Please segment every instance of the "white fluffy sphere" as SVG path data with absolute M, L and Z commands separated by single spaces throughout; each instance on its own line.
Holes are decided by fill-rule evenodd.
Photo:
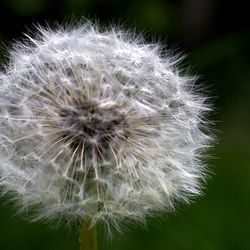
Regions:
M 10 53 L 10 60 L 4 72 L 0 73 L 0 183 L 3 193 L 10 193 L 20 206 L 21 210 L 34 209 L 36 219 L 57 219 L 72 222 L 81 222 L 85 220 L 91 220 L 93 224 L 100 221 L 110 222 L 117 226 L 122 219 L 135 220 L 142 220 L 147 216 L 157 212 L 167 211 L 174 208 L 175 200 L 187 201 L 194 195 L 199 194 L 201 181 L 204 176 L 204 165 L 201 160 L 201 154 L 209 145 L 211 138 L 206 132 L 207 122 L 203 117 L 205 112 L 210 110 L 205 97 L 194 90 L 195 78 L 179 74 L 174 58 L 162 54 L 160 45 L 146 44 L 143 40 L 118 29 L 101 30 L 93 24 L 88 23 L 78 27 L 53 30 L 40 28 L 38 33 L 33 37 L 28 36 L 28 41 L 17 43 Z

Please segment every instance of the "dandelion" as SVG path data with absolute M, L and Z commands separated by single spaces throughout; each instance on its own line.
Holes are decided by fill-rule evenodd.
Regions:
M 209 147 L 211 137 L 206 131 L 208 123 L 203 115 L 210 110 L 207 99 L 196 90 L 194 77 L 183 75 L 177 67 L 178 59 L 163 52 L 161 46 L 154 44 L 146 44 L 142 38 L 114 28 L 103 31 L 94 24 L 86 23 L 78 27 L 62 28 L 55 30 L 40 28 L 35 36 L 26 35 L 27 39 L 16 44 L 10 52 L 9 62 L 0 76 L 0 186 L 3 194 L 10 192 L 22 211 L 32 210 L 34 220 L 41 219 L 62 221 L 71 224 L 89 223 L 90 227 L 100 222 L 119 229 L 122 221 L 139 222 L 156 213 L 173 210 L 177 201 L 187 201 L 192 197 L 200 193 L 200 185 L 205 175 L 205 168 L 201 158 L 203 150 Z

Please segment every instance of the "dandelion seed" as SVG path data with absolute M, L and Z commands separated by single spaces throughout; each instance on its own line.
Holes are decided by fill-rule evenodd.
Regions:
M 176 64 L 178 59 L 164 55 L 158 45 L 146 44 L 143 40 L 118 29 L 102 31 L 93 24 L 87 23 L 75 28 L 62 28 L 55 30 L 39 28 L 39 32 L 33 37 L 27 36 L 28 41 L 17 43 L 10 53 L 10 61 L 4 72 L 0 73 L 0 155 L 1 159 L 0 172 L 0 185 L 4 193 L 11 192 L 23 211 L 35 208 L 35 219 L 55 219 L 72 223 L 81 223 L 85 220 L 90 220 L 92 225 L 102 221 L 117 228 L 122 220 L 141 221 L 156 212 L 173 210 L 176 201 L 188 201 L 191 197 L 200 193 L 201 181 L 204 177 L 204 165 L 201 159 L 203 150 L 210 146 L 211 136 L 204 131 L 208 124 L 203 115 L 210 110 L 205 97 L 194 90 L 195 78 L 180 74 Z

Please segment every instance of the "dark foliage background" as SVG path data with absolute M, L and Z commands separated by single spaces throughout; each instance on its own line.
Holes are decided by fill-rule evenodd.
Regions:
M 147 41 L 156 41 L 160 40 L 169 47 L 188 55 L 182 65 L 187 68 L 191 65 L 191 71 L 199 74 L 204 85 L 209 87 L 211 95 L 215 97 L 214 105 L 217 109 L 213 118 L 216 122 L 217 136 L 219 142 L 211 153 L 215 157 L 209 161 L 213 173 L 206 185 L 205 196 L 197 199 L 190 205 L 181 205 L 176 213 L 162 216 L 150 221 L 146 229 L 136 227 L 121 234 L 115 234 L 112 241 L 106 240 L 106 235 L 100 230 L 99 237 L 100 250 L 112 249 L 117 250 L 162 250 L 243 250 L 250 249 L 250 163 L 250 53 L 249 10 L 247 6 L 247 1 L 241 0 L 236 1 L 218 0 L 129 0 L 123 1 L 111 0 L 0 0 L 0 43 L 0 58 L 2 62 L 6 53 L 5 47 L 13 41 L 22 37 L 22 32 L 33 29 L 32 24 L 45 24 L 64 23 L 70 20 L 80 20 L 83 16 L 92 19 L 97 18 L 101 24 L 121 24 L 125 27 L 132 29 L 136 26 L 138 32 L 144 32 Z M 19 216 L 15 216 L 15 209 L 2 198 L 0 206 L 0 250 L 31 250 L 78 249 L 77 231 L 73 229 L 70 231 L 66 229 L 52 230 L 50 226 L 39 223 L 31 224 Z

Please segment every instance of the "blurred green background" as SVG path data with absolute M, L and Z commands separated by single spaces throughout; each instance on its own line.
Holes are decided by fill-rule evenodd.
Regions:
M 220 0 L 150 0 L 128 0 L 124 1 L 108 0 L 0 0 L 1 15 L 0 20 L 0 57 L 2 61 L 6 52 L 5 46 L 11 42 L 22 37 L 22 33 L 37 23 L 43 24 L 64 23 L 72 19 L 79 20 L 83 17 L 93 19 L 97 18 L 101 24 L 115 23 L 124 25 L 127 29 L 136 27 L 138 32 L 144 32 L 147 41 L 160 41 L 176 51 L 188 54 L 182 66 L 200 75 L 204 85 L 209 86 L 216 110 L 213 118 L 216 122 L 216 133 L 219 141 L 211 153 L 213 158 L 208 161 L 213 174 L 206 184 L 205 195 L 197 199 L 189 205 L 181 205 L 175 213 L 157 217 L 149 222 L 146 229 L 138 226 L 126 231 L 122 234 L 114 234 L 112 241 L 106 239 L 106 234 L 101 230 L 99 234 L 99 250 L 111 250 L 184 250 L 245 250 L 250 249 L 250 76 L 250 54 L 249 9 L 245 0 L 234 1 Z M 15 216 L 15 209 L 2 198 L 0 206 L 0 250 L 33 250 L 78 249 L 78 235 L 75 229 L 51 229 L 51 226 L 40 223 L 30 223 L 20 216 Z

